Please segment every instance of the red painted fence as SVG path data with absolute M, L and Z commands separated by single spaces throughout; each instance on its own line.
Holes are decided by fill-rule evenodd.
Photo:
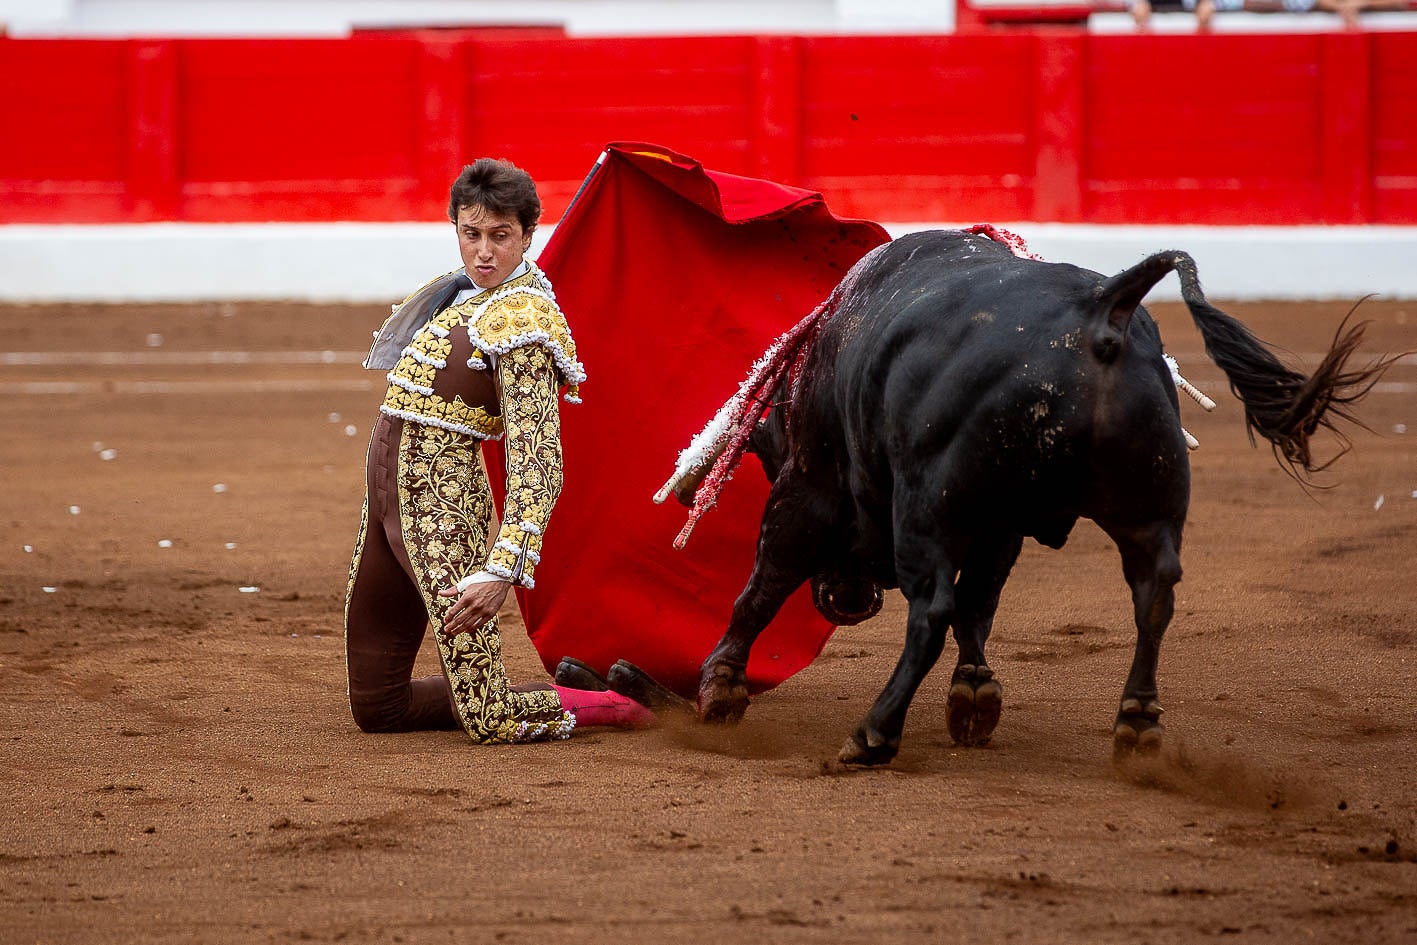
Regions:
M 1096 36 L 1067 29 L 920 37 L 719 37 L 599 39 L 437 32 L 341 40 L 177 40 L 49 41 L 0 39 L 0 222 L 432 221 L 443 217 L 447 186 L 461 163 L 482 154 L 510 157 L 538 178 L 550 221 L 557 219 L 605 142 L 655 140 L 719 168 L 822 191 L 837 213 L 894 221 L 1024 220 L 1107 223 L 1417 223 L 1417 33 Z

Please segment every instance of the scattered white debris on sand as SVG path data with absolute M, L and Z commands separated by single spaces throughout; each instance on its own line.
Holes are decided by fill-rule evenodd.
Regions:
M 56 593 L 58 589 L 56 586 L 43 586 L 41 590 L 45 593 Z
M 173 547 L 173 541 L 169 539 L 162 539 L 157 542 L 157 546 L 160 548 L 169 548 Z
M 237 590 L 241 593 L 256 593 L 260 590 L 259 586 L 240 586 Z
M 101 450 L 98 455 L 102 461 L 111 461 L 117 458 L 117 450 L 109 448 Z
M 80 507 L 76 505 L 72 505 L 68 507 L 69 514 L 74 515 L 79 515 L 81 511 Z
M 227 485 L 224 483 L 215 483 L 212 487 L 212 492 L 219 494 L 227 492 Z
M 352 437 L 356 435 L 358 431 L 357 427 L 352 424 L 344 426 L 344 432 L 346 436 Z
M 163 343 L 163 336 L 159 333 L 153 332 L 146 335 L 146 346 L 152 348 L 161 347 Z
M 1385 495 L 1379 495 L 1374 505 L 1374 510 L 1380 510 L 1384 504 L 1385 500 Z
M 1394 425 L 1393 430 L 1395 434 L 1405 434 L 1407 430 L 1407 427 L 1405 423 L 1398 423 Z
M 236 542 L 226 542 L 224 546 L 226 550 L 234 550 L 238 547 Z
M 22 546 L 25 553 L 32 553 L 34 549 L 32 545 L 26 544 Z M 1414 496 L 1417 496 L 1417 493 L 1414 493 Z
M 341 414 L 337 412 L 330 412 L 327 416 L 327 421 L 331 423 L 339 423 L 341 420 Z

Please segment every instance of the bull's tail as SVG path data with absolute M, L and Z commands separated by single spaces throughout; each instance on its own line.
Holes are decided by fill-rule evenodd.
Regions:
M 1357 369 L 1347 365 L 1362 340 L 1367 322 L 1349 326 L 1350 311 L 1336 331 L 1333 344 L 1311 376 L 1284 366 L 1265 343 L 1256 338 L 1242 323 L 1211 305 L 1202 292 L 1194 260 L 1183 252 L 1173 252 L 1173 265 L 1180 279 L 1183 298 L 1204 341 L 1207 354 L 1226 374 L 1232 391 L 1243 403 L 1252 444 L 1256 433 L 1270 443 L 1278 460 L 1303 482 L 1309 474 L 1324 470 L 1350 449 L 1351 442 L 1337 423 L 1341 420 L 1368 429 L 1354 413 L 1352 407 L 1366 395 L 1402 354 L 1381 358 Z M 1340 450 L 1326 461 L 1315 462 L 1310 441 L 1321 427 L 1334 433 Z

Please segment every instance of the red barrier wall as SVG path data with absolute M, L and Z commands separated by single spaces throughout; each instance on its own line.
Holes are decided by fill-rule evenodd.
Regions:
M 444 214 L 447 185 L 462 162 L 482 154 L 510 157 L 539 179 L 549 220 L 557 219 L 606 141 L 653 140 L 694 155 L 712 167 L 821 190 L 837 213 L 896 221 L 1023 220 L 1108 223 L 1296 224 L 1417 222 L 1417 33 L 1093 36 L 1073 29 L 929 37 L 724 37 L 597 39 L 438 32 L 340 40 L 0 41 L 0 222 L 437 220 Z

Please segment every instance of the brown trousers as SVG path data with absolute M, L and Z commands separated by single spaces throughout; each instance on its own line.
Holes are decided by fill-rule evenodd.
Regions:
M 372 436 L 368 461 L 365 511 L 351 569 L 346 611 L 346 646 L 351 709 L 359 726 L 369 732 L 461 727 L 478 743 L 503 743 L 567 737 L 576 723 L 549 685 L 511 687 L 503 664 L 497 616 L 451 639 L 434 632 L 444 675 L 412 680 L 412 669 L 428 623 L 439 629 L 455 598 L 438 595 L 462 576 L 478 570 L 485 561 L 494 507 L 477 439 L 431 426 L 412 424 L 381 414 Z
M 364 516 L 352 566 L 346 606 L 346 648 L 350 703 L 355 722 L 367 733 L 435 729 L 455 729 L 462 726 L 452 704 L 450 684 L 444 674 L 412 680 L 412 670 L 430 620 L 405 548 L 400 509 L 398 484 L 399 450 L 403 421 L 380 414 L 372 435 L 366 468 L 366 498 Z

